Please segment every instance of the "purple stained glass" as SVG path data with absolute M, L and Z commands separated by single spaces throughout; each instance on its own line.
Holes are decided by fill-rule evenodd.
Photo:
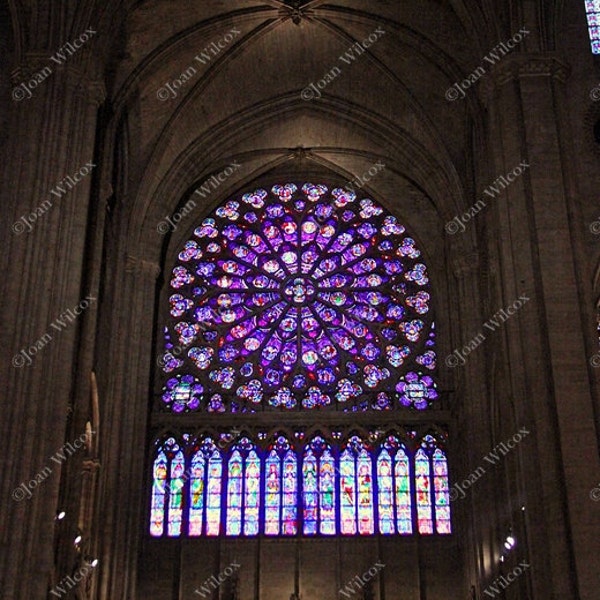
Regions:
M 335 535 L 412 534 L 415 530 L 422 534 L 448 534 L 452 532 L 447 458 L 443 448 L 444 434 L 438 438 L 428 434 L 419 440 L 415 431 L 405 430 L 406 436 L 418 445 L 410 451 L 394 432 L 381 429 L 370 433 L 367 441 L 355 434 L 344 443 L 342 430 L 331 431 L 332 443 L 319 435 L 297 448 L 283 435 L 277 434 L 264 455 L 248 437 L 237 438 L 231 449 L 221 443 L 233 437 L 231 433 L 221 434 L 217 445 L 212 437 L 183 434 L 179 441 L 172 437 L 155 441 L 152 469 L 153 475 L 149 529 L 152 537 L 209 536 L 256 536 Z M 292 438 L 303 440 L 304 434 L 297 430 Z M 267 439 L 267 433 L 258 433 L 258 440 Z
M 215 393 L 234 398 L 237 406 L 251 407 L 262 403 L 281 409 L 311 409 L 347 402 L 351 411 L 365 392 L 373 393 L 375 400 L 364 404 L 382 411 L 390 407 L 396 383 L 411 365 L 435 369 L 435 354 L 421 349 L 429 328 L 430 299 L 428 274 L 414 239 L 407 236 L 405 228 L 372 199 L 357 199 L 355 193 L 339 188 L 330 190 L 324 185 L 286 183 L 273 186 L 270 193 L 260 189 L 225 202 L 202 222 L 180 253 L 171 278 L 170 313 L 173 319 L 166 329 L 166 344 L 161 366 L 173 381 L 193 373 L 193 384 L 212 394 L 202 406 L 217 413 L 233 405 L 229 401 L 215 403 Z M 192 403 L 174 402 L 172 383 L 164 389 L 163 399 L 168 408 L 177 412 L 199 409 L 202 390 Z
M 432 400 L 435 400 L 438 396 L 437 392 L 435 388 L 435 383 L 431 377 L 413 372 L 410 372 L 401 378 L 400 382 L 396 385 L 396 390 L 399 394 L 399 400 L 402 405 L 407 406 L 411 406 L 421 410 L 427 408 Z
M 192 375 L 184 375 L 169 379 L 164 387 L 162 398 L 164 403 L 174 412 L 178 413 L 196 410 L 199 406 L 203 388 Z
M 600 41 L 599 43 L 600 35 L 600 2 L 597 0 L 586 0 L 585 4 L 587 16 L 590 41 L 591 41 L 592 53 L 596 54 L 600 54 Z

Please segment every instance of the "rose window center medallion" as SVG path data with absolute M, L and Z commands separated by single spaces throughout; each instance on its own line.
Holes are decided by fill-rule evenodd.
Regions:
M 173 319 L 165 329 L 165 351 L 162 358 L 163 371 L 170 375 L 163 391 L 163 402 L 175 412 L 203 409 L 212 412 L 254 412 L 260 404 L 288 408 L 309 408 L 343 403 L 344 410 L 391 409 L 394 403 L 424 409 L 437 396 L 432 378 L 425 373 L 435 370 L 435 330 L 429 312 L 429 278 L 416 243 L 394 217 L 369 198 L 358 200 L 353 192 L 338 188 L 329 191 L 325 185 L 274 185 L 271 194 L 261 189 L 225 203 L 204 220 L 181 252 L 171 280 L 170 313 Z
M 288 280 L 284 287 L 284 297 L 285 297 L 292 302 L 298 304 L 303 304 L 311 300 L 315 292 L 314 285 L 304 278 L 299 277 Z

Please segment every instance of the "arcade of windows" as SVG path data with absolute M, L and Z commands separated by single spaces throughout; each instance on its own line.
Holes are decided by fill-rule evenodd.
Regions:
M 156 443 L 153 470 L 150 533 L 154 536 L 252 536 L 263 534 L 269 536 L 362 535 L 385 534 L 451 534 L 447 460 L 442 445 L 445 436 L 426 434 L 419 441 L 414 431 L 383 433 L 375 430 L 365 440 L 354 434 L 343 444 L 331 443 L 319 434 L 306 440 L 298 433 L 291 442 L 285 435 L 273 434 L 271 443 L 253 444 L 247 436 L 242 436 L 229 447 L 209 435 L 184 435 L 164 438 Z M 330 437 L 334 440 L 340 433 L 333 432 Z
M 438 399 L 436 381 L 436 334 L 427 269 L 416 243 L 397 219 L 372 200 L 343 189 L 308 183 L 300 187 L 290 183 L 248 193 L 224 203 L 207 217 L 184 246 L 173 269 L 161 364 L 161 390 L 154 413 L 177 415 L 182 431 L 194 413 L 232 414 L 260 424 L 260 412 L 295 414 L 309 427 L 291 433 L 257 434 L 244 433 L 228 444 L 215 433 L 159 435 L 153 446 L 149 533 L 154 537 L 237 536 L 398 535 L 451 533 L 446 436 L 440 429 L 417 431 L 397 426 L 404 414 L 426 412 Z M 367 437 L 351 430 L 304 434 L 318 429 L 319 413 L 353 413 L 364 426 L 369 413 L 391 417 L 384 434 L 372 432 Z

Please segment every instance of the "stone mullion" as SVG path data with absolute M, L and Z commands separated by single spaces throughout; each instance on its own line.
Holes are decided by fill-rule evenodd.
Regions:
M 5 557 L 3 589 L 9 597 L 20 598 L 41 597 L 45 592 L 52 566 L 52 550 L 54 534 L 54 518 L 60 480 L 60 467 L 49 458 L 64 445 L 68 401 L 72 388 L 72 362 L 79 322 L 70 323 L 60 332 L 49 326 L 62 312 L 79 304 L 83 253 L 90 181 L 82 180 L 61 202 L 71 202 L 71 215 L 55 201 L 29 234 L 8 233 L 3 309 L 4 321 L 7 325 L 7 358 L 0 367 L 2 377 L 11 393 L 9 404 L 12 412 L 4 422 L 2 434 L 6 464 L 2 487 L 6 497 L 10 497 L 13 488 L 48 465 L 53 472 L 30 501 L 17 504 L 11 501 L 0 518 L 5 537 L 16 550 Z M 72 147 L 72 140 L 79 140 L 80 149 L 87 148 L 88 160 L 93 156 L 96 108 L 87 95 L 86 83 L 78 73 L 56 72 L 39 86 L 29 104 L 12 105 L 11 110 L 4 183 L 11 192 L 8 226 L 49 198 L 49 192 L 71 169 L 71 162 L 63 148 Z M 52 338 L 33 360 L 31 366 L 16 368 L 11 364 L 14 356 L 47 333 Z M 35 444 L 22 444 L 42 429 L 48 433 L 42 438 L 36 437 Z M 76 78 L 83 95 L 76 96 L 70 86 Z M 78 228 L 73 222 L 75 217 L 82 225 Z M 32 131 L 39 132 L 34 139 L 31 135 Z
M 531 576 L 536 597 L 565 597 L 575 594 L 576 576 L 563 565 L 577 563 L 579 572 L 587 562 L 591 566 L 593 547 L 590 529 L 582 523 L 568 527 L 567 502 L 574 520 L 585 514 L 589 491 L 584 489 L 585 479 L 580 476 L 592 466 L 582 449 L 594 447 L 593 417 L 577 292 L 569 224 L 568 189 L 562 172 L 561 146 L 555 122 L 564 118 L 560 111 L 560 90 L 565 68 L 556 59 L 525 56 L 506 62 L 497 78 L 498 87 L 491 111 L 496 117 L 494 145 L 499 147 L 497 167 L 499 175 L 509 173 L 521 159 L 527 160 L 531 167 L 495 200 L 506 305 L 524 291 L 532 300 L 505 324 L 512 375 L 511 387 L 519 422 L 535 426 L 534 448 L 522 453 L 522 486 L 527 492 L 527 525 L 530 535 Z M 581 598 L 591 598 L 595 592 L 581 586 Z M 568 335 L 567 327 L 574 322 L 575 335 Z M 544 132 L 544 143 L 537 142 L 540 132 Z M 591 581 L 589 571 L 582 580 Z
M 114 371 L 109 365 L 107 372 L 109 381 L 103 404 L 105 408 L 101 417 L 102 431 L 110 432 L 111 443 L 103 445 L 101 463 L 113 467 L 103 471 L 100 494 L 102 499 L 97 526 L 97 545 L 102 571 L 99 594 L 103 597 L 126 600 L 135 598 L 137 563 L 137 548 L 143 520 L 146 516 L 143 503 L 144 461 L 146 454 L 146 441 L 149 391 L 152 355 L 138 350 L 151 348 L 158 267 L 152 263 L 128 256 L 125 264 L 123 260 L 116 279 L 121 283 L 112 291 L 113 297 L 107 300 L 108 305 L 112 302 L 108 330 L 121 332 L 108 347 L 103 361 L 118 365 Z

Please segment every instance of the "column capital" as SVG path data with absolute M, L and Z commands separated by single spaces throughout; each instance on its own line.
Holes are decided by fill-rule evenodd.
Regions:
M 565 62 L 559 58 L 557 54 L 549 53 L 540 54 L 522 53 L 512 54 L 505 58 L 494 67 L 493 72 L 494 78 L 498 85 L 503 85 L 512 80 L 519 79 L 526 77 L 549 77 L 554 78 L 564 83 L 570 75 L 570 66 Z

